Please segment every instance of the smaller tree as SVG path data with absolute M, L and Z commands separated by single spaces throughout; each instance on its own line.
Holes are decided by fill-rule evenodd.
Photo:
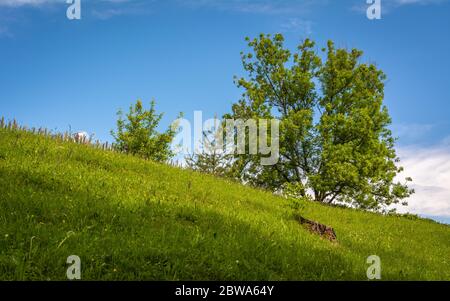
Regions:
M 157 128 L 164 114 L 156 114 L 155 101 L 151 101 L 151 106 L 149 110 L 145 110 L 141 100 L 138 100 L 135 105 L 130 106 L 129 112 L 124 118 L 122 110 L 118 110 L 117 132 L 110 131 L 115 140 L 117 149 L 130 154 L 136 155 L 148 160 L 152 160 L 158 162 L 165 162 L 174 156 L 170 147 L 173 139 L 176 133 L 171 127 L 164 133 L 158 133 Z
M 224 139 L 223 126 L 216 126 L 215 130 L 204 131 L 202 142 L 203 150 L 198 153 L 191 154 L 185 157 L 187 167 L 193 170 L 222 177 L 229 177 L 231 174 L 231 169 L 234 155 L 226 152 L 226 140 Z

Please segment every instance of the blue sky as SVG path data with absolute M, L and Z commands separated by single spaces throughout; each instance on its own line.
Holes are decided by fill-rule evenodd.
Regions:
M 22 124 L 30 126 L 42 126 L 59 131 L 72 130 L 84 130 L 103 140 L 110 140 L 109 131 L 115 127 L 115 113 L 120 108 L 126 108 L 138 98 L 147 101 L 156 98 L 158 110 L 166 113 L 163 123 L 164 128 L 182 111 L 189 120 L 195 110 L 202 110 L 207 118 L 228 112 L 232 103 L 239 98 L 241 92 L 233 84 L 233 75 L 244 75 L 240 61 L 240 52 L 246 49 L 245 36 L 253 37 L 261 33 L 283 33 L 286 38 L 286 45 L 293 49 L 303 38 L 310 37 L 322 48 L 330 38 L 339 46 L 361 48 L 365 53 L 365 60 L 376 63 L 388 76 L 385 101 L 393 118 L 393 133 L 400 138 L 397 148 L 407 172 L 415 178 L 415 187 L 418 192 L 411 201 L 408 211 L 429 216 L 450 216 L 450 59 L 450 0 L 382 0 L 382 20 L 370 20 L 366 16 L 366 0 L 278 0 L 152 0 L 82 0 L 82 19 L 70 21 L 66 17 L 67 3 L 59 0 L 0 0 L 0 114 L 8 119 L 15 118 Z

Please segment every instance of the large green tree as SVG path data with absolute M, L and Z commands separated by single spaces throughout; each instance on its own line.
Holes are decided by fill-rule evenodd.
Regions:
M 408 177 L 403 184 L 395 181 L 396 175 L 402 171 L 394 147 L 395 140 L 388 127 L 392 121 L 383 103 L 385 74 L 374 65 L 361 62 L 362 51 L 355 49 L 349 50 L 336 48 L 333 42 L 329 41 L 327 47 L 322 49 L 322 56 L 315 49 L 315 43 L 308 39 L 301 43 L 294 53 L 285 48 L 283 35 L 262 35 L 254 39 L 247 39 L 251 52 L 242 54 L 243 66 L 249 76 L 235 79 L 237 84 L 244 91 L 242 99 L 232 107 L 232 112 L 224 118 L 245 119 L 276 118 L 280 120 L 280 159 L 276 165 L 261 166 L 259 155 L 236 156 L 233 168 L 236 177 L 254 185 L 275 191 L 288 192 L 299 197 L 309 196 L 318 202 L 331 203 L 349 203 L 360 208 L 375 209 L 400 202 L 414 192 L 407 187 Z
M 171 144 L 176 133 L 172 127 L 165 132 L 159 133 L 157 129 L 163 115 L 156 113 L 155 104 L 152 100 L 150 109 L 146 110 L 143 106 L 142 101 L 138 100 L 134 105 L 130 106 L 129 110 L 124 119 L 124 115 L 121 109 L 118 113 L 117 132 L 110 132 L 116 141 L 116 148 L 124 152 L 139 156 L 143 158 L 159 162 L 166 162 L 174 156 L 171 150 Z

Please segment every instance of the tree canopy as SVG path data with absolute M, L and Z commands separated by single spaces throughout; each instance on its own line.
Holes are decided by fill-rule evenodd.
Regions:
M 140 156 L 142 158 L 160 162 L 165 162 L 174 156 L 171 150 L 171 143 L 176 133 L 172 128 L 163 133 L 158 133 L 157 128 L 164 114 L 156 114 L 155 101 L 152 101 L 150 109 L 146 110 L 143 106 L 142 101 L 138 100 L 134 105 L 130 106 L 129 111 L 124 118 L 122 110 L 118 111 L 117 132 L 110 132 L 116 141 L 116 147 L 121 151 Z
M 261 34 L 257 39 L 247 39 L 251 52 L 241 54 L 247 77 L 235 78 L 237 86 L 243 89 L 242 99 L 233 105 L 232 110 L 225 118 L 244 119 L 276 118 L 280 120 L 280 160 L 275 165 L 265 166 L 259 164 L 259 155 L 236 155 L 233 165 L 234 176 L 254 185 L 275 191 L 287 191 L 299 197 L 311 197 L 318 202 L 331 203 L 347 203 L 361 208 L 374 209 L 398 203 L 414 192 L 406 185 L 410 178 L 406 178 L 404 183 L 396 182 L 395 178 L 404 169 L 397 165 L 399 161 L 394 148 L 395 139 L 388 127 L 392 121 L 387 109 L 383 103 L 385 74 L 374 65 L 361 62 L 363 52 L 359 50 L 336 48 L 333 42 L 329 41 L 326 48 L 322 49 L 322 58 L 315 49 L 315 43 L 306 38 L 293 53 L 284 47 L 284 38 L 280 33 L 274 36 Z

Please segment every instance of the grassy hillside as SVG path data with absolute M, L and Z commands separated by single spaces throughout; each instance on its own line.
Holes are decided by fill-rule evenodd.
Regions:
M 332 243 L 308 232 L 293 219 L 294 211 L 286 200 L 264 192 L 212 177 L 149 162 L 128 156 L 67 142 L 62 142 L 20 131 L 0 129 L 0 280 L 16 279 L 39 280 L 65 280 L 67 267 L 66 260 L 69 255 L 78 255 L 82 261 L 82 279 L 87 280 L 343 280 L 349 279 L 366 280 L 367 257 L 374 254 L 381 257 L 383 279 L 427 279 L 450 280 L 450 227 L 429 221 L 395 216 L 387 216 L 347 209 L 330 207 L 301 201 L 300 212 L 305 217 L 335 227 L 339 243 Z

